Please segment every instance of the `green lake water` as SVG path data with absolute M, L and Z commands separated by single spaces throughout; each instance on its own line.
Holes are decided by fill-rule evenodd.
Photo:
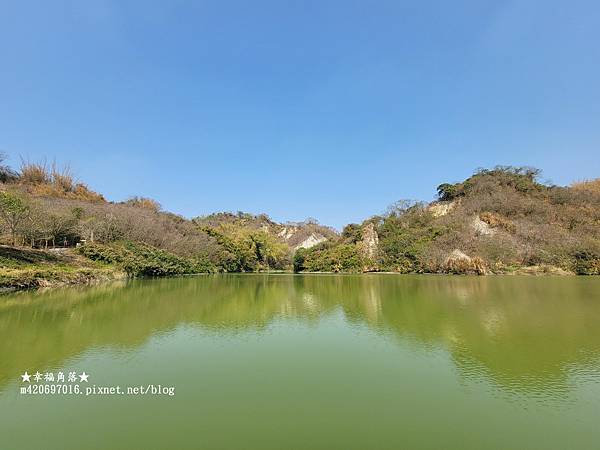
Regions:
M 0 450 L 172 449 L 600 449 L 600 278 L 550 277 L 465 277 L 374 275 L 274 275 L 217 275 L 183 278 L 138 280 L 98 286 L 11 294 L 0 297 Z M 122 389 L 139 386 L 174 387 L 174 395 L 86 394 L 85 388 L 118 386 Z M 22 373 L 89 373 L 88 382 L 22 381 Z M 80 386 L 81 394 L 23 394 L 21 388 L 35 385 Z

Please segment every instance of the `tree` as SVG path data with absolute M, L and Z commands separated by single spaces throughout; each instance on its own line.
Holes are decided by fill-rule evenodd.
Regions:
M 362 239 L 362 230 L 359 224 L 352 223 L 347 225 L 343 228 L 342 237 L 347 241 L 351 243 L 356 243 Z
M 46 216 L 46 211 L 38 204 L 34 203 L 28 205 L 29 209 L 24 221 L 19 227 L 19 229 L 24 241 L 28 242 L 32 248 L 35 246 L 36 241 L 44 236 L 43 224 Z
M 460 190 L 460 185 L 458 182 L 457 184 L 443 183 L 437 187 L 438 198 L 442 201 L 452 201 L 457 197 L 462 194 Z
M 20 226 L 26 218 L 29 211 L 29 206 L 26 200 L 16 193 L 6 191 L 2 191 L 0 194 L 0 216 L 7 226 L 11 235 L 13 245 L 16 245 L 17 232 Z
M 420 210 L 425 207 L 425 203 L 413 200 L 402 199 L 395 202 L 388 207 L 385 214 L 386 217 L 399 217 L 404 216 L 407 212 L 412 211 Z
M 0 182 L 5 183 L 12 182 L 18 179 L 18 174 L 12 169 L 8 166 L 3 163 L 6 159 L 6 155 L 0 152 Z
M 43 225 L 45 233 L 45 238 L 52 241 L 52 247 L 55 247 L 57 240 L 62 245 L 66 245 L 74 240 L 74 237 L 76 225 L 75 219 L 69 215 L 53 214 L 48 214 L 45 218 Z
M 293 269 L 295 273 L 301 272 L 305 269 L 304 262 L 305 264 L 306 254 L 307 250 L 303 248 L 299 248 L 294 255 L 293 260 Z
M 248 237 L 253 244 L 254 251 L 258 262 L 263 268 L 283 268 L 286 262 L 287 248 L 285 244 L 279 242 L 267 232 L 260 230 L 262 231 L 251 232 Z

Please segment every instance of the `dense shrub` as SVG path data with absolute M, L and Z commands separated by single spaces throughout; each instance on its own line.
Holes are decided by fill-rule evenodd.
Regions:
M 303 248 L 301 248 L 295 251 L 293 258 L 293 271 L 297 273 L 300 272 L 304 271 L 306 269 L 305 265 L 307 249 Z
M 87 244 L 80 247 L 79 252 L 84 256 L 92 260 L 110 264 L 116 264 L 131 276 L 162 276 L 211 272 L 215 271 L 215 267 L 209 262 L 205 260 L 199 260 L 179 257 L 168 252 L 145 245 L 127 242 L 110 245 Z
M 324 243 L 311 248 L 297 251 L 295 262 L 295 269 L 298 271 L 302 270 L 310 272 L 361 272 L 368 262 L 362 254 L 357 245 L 351 244 L 346 244 L 332 245 L 328 243 Z
M 342 231 L 342 237 L 346 242 L 351 243 L 355 243 L 361 240 L 363 236 L 362 235 L 362 227 L 358 224 L 349 224 L 344 227 Z
M 230 272 L 247 272 L 271 269 L 284 269 L 289 267 L 290 259 L 289 248 L 284 244 L 280 242 L 272 235 L 266 231 L 261 229 L 246 228 L 234 223 L 226 223 L 215 227 L 205 226 L 201 229 L 216 240 L 221 247 L 220 258 L 224 270 Z
M 393 208 L 382 220 L 378 228 L 379 241 L 381 253 L 381 266 L 386 270 L 402 272 L 419 272 L 424 270 L 423 255 L 425 249 L 436 237 L 443 233 L 443 228 L 435 224 L 433 217 L 422 204 L 416 204 L 404 209 Z
M 586 250 L 575 252 L 574 257 L 575 261 L 574 268 L 575 273 L 582 275 L 600 275 L 600 254 Z

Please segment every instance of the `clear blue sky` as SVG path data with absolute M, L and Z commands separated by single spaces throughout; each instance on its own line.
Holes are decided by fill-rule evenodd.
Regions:
M 547 179 L 559 184 L 600 175 L 600 4 L 596 1 L 481 1 L 350 1 L 109 1 L 0 1 L 0 147 L 17 166 L 20 157 L 68 162 L 82 180 L 114 201 L 137 194 L 156 198 L 167 209 L 190 217 L 220 210 L 264 212 L 279 220 L 300 220 L 309 216 L 336 227 L 379 213 L 398 198 L 432 200 L 439 182 L 462 180 L 478 167 L 506 164 L 539 166 Z

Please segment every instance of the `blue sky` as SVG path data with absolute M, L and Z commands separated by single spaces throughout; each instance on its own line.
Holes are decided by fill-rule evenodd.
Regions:
M 377 214 L 397 199 L 433 199 L 438 183 L 465 179 L 475 168 L 504 164 L 541 167 L 546 178 L 558 184 L 600 176 L 600 8 L 598 1 L 349 1 L 100 1 L 0 1 L 0 147 L 16 167 L 20 157 L 69 163 L 82 181 L 116 201 L 138 194 L 155 198 L 167 209 L 190 217 L 220 210 L 264 212 L 279 220 L 300 220 L 309 216 L 336 227 Z

